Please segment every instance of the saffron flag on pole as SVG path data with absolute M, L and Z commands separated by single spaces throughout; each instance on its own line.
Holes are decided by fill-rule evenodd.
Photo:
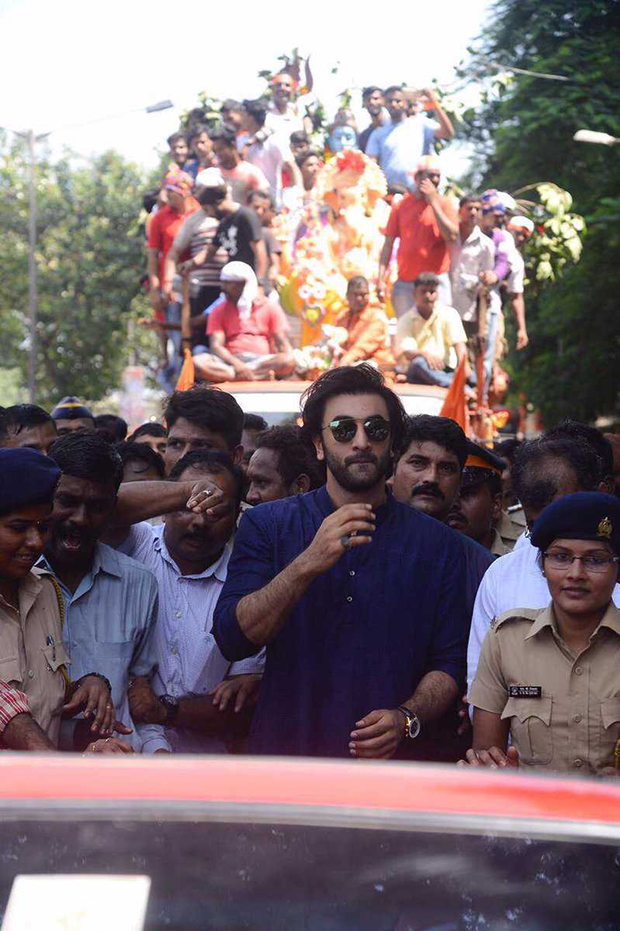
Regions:
M 461 426 L 465 433 L 468 433 L 469 427 L 469 421 L 465 393 L 466 374 L 465 370 L 466 366 L 466 355 L 465 353 L 455 373 L 452 383 L 449 388 L 439 415 L 452 419 Z
M 181 391 L 186 390 L 194 386 L 195 382 L 195 368 L 191 350 L 187 344 L 191 345 L 191 316 L 188 278 L 184 276 L 182 286 L 182 294 L 183 300 L 182 305 L 181 322 L 182 344 L 184 346 L 183 355 L 184 360 L 175 389 Z

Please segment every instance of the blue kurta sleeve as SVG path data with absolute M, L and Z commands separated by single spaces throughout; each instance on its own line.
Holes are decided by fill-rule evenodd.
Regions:
M 231 661 L 240 660 L 258 653 L 261 647 L 251 642 L 242 631 L 237 621 L 236 610 L 238 602 L 247 595 L 262 588 L 270 582 L 275 575 L 274 548 L 267 506 L 245 511 L 236 535 L 233 550 L 228 568 L 227 578 L 217 603 L 213 620 L 213 633 L 217 644 L 224 657 Z
M 450 556 L 444 563 L 443 579 L 441 579 L 436 620 L 425 671 L 442 671 L 448 674 L 463 688 L 465 678 L 467 638 L 470 620 L 467 602 L 465 583 L 466 566 L 462 549 L 456 545 L 451 549 Z

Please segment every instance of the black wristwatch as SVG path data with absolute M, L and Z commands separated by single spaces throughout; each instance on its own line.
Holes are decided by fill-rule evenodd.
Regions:
M 166 710 L 166 717 L 164 724 L 168 726 L 172 725 L 178 714 L 179 710 L 179 699 L 167 694 L 159 695 L 159 700 Z
M 417 715 L 405 706 L 401 705 L 396 709 L 402 712 L 406 719 L 405 728 L 405 737 L 412 739 L 416 739 L 419 735 L 421 730 L 421 722 Z

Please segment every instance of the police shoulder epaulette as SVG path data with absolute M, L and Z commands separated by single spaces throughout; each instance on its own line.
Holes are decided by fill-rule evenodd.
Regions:
M 541 612 L 541 609 L 536 609 L 518 608 L 520 609 L 506 611 L 501 614 L 494 617 L 490 624 L 490 628 L 495 631 L 501 626 L 507 622 L 513 620 L 528 620 L 532 622 L 536 619 Z

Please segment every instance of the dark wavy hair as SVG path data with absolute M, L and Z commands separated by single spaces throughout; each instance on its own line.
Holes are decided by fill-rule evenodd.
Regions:
M 97 434 L 73 433 L 61 437 L 52 444 L 49 455 L 63 473 L 77 478 L 86 479 L 102 485 L 113 485 L 117 491 L 123 476 L 123 465 L 121 457 L 114 447 Z
M 459 462 L 460 469 L 463 469 L 468 453 L 467 438 L 461 427 L 453 420 L 449 418 L 424 414 L 410 416 L 401 446 L 395 448 L 396 460 L 400 459 L 408 449 L 412 442 L 433 442 L 455 455 Z
M 206 428 L 215 433 L 219 433 L 224 439 L 230 451 L 240 444 L 244 421 L 243 411 L 233 396 L 215 387 L 196 386 L 184 391 L 176 391 L 165 401 L 164 418 L 169 431 L 180 417 L 195 425 Z
M 301 475 L 306 474 L 310 480 L 310 491 L 320 487 L 326 482 L 325 465 L 317 459 L 314 445 L 303 438 L 299 427 L 293 424 L 286 424 L 269 428 L 259 436 L 257 442 L 257 449 L 269 449 L 277 453 L 277 470 L 288 487 Z
M 338 395 L 376 394 L 386 402 L 391 429 L 391 440 L 393 448 L 400 448 L 407 426 L 408 419 L 402 403 L 395 393 L 387 386 L 383 377 L 376 369 L 366 363 L 354 366 L 345 366 L 327 371 L 307 388 L 301 398 L 303 423 L 300 436 L 307 441 L 312 441 L 314 437 L 321 434 L 324 412 L 327 401 Z

